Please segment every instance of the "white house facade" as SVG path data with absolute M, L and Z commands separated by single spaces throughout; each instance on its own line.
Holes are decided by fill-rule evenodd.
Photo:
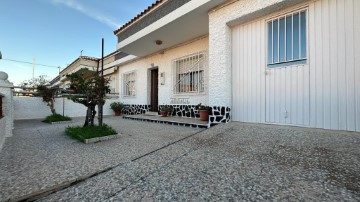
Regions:
M 183 88 L 192 87 L 195 89 L 178 89 L 179 85 L 179 80 L 174 77 L 176 73 L 176 66 L 174 66 L 175 61 L 180 59 L 191 60 L 191 57 L 196 57 L 200 54 L 204 57 L 202 66 L 200 71 L 205 72 L 200 77 L 208 77 L 208 65 L 207 61 L 208 51 L 208 37 L 204 36 L 196 39 L 192 42 L 173 49 L 168 50 L 158 54 L 152 55 L 130 62 L 124 66 L 120 66 L 120 76 L 123 82 L 120 83 L 120 89 L 122 89 L 121 97 L 124 104 L 140 104 L 151 103 L 151 77 L 151 72 L 155 70 L 158 71 L 158 104 L 170 104 L 172 99 L 181 98 L 186 98 L 189 104 L 208 103 L 208 92 L 207 83 L 201 83 L 203 86 L 199 92 L 195 92 L 202 79 L 190 86 L 190 81 L 186 82 L 185 80 L 180 81 Z M 124 78 L 129 74 L 134 74 L 133 92 L 129 93 L 127 90 L 128 87 L 126 83 L 129 82 Z M 199 59 L 197 57 L 196 61 L 190 61 L 195 64 L 184 70 L 184 71 L 198 71 L 198 64 L 195 62 Z M 198 75 L 192 75 L 195 81 Z M 183 73 L 182 71 L 177 74 Z
M 120 83 L 121 101 L 130 106 L 125 113 L 143 113 L 149 110 L 156 111 L 164 104 L 171 104 L 175 106 L 174 115 L 197 117 L 196 104 L 201 103 L 211 106 L 210 123 L 215 124 L 221 122 L 235 121 L 299 126 L 339 130 L 360 131 L 360 1 L 354 0 L 188 0 L 165 0 L 156 2 L 141 14 L 115 32 L 119 39 L 118 50 L 131 54 L 131 58 L 118 63 Z

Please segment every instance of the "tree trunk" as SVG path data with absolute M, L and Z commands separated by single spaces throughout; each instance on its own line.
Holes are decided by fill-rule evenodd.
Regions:
M 104 102 L 101 100 L 100 100 L 98 104 L 98 113 L 99 111 L 98 118 L 98 124 L 101 128 L 103 125 L 103 108 Z M 99 98 L 101 99 L 103 98 Z
M 91 109 L 88 105 L 86 115 L 85 122 L 83 126 L 84 127 L 88 126 L 89 124 L 89 119 L 91 119 Z
M 91 126 L 94 126 L 94 119 L 96 114 L 96 110 L 95 109 L 96 105 L 92 105 L 91 109 L 91 113 L 90 122 Z
M 56 113 L 54 106 L 54 100 L 52 100 L 49 102 L 49 106 L 53 115 L 57 114 Z

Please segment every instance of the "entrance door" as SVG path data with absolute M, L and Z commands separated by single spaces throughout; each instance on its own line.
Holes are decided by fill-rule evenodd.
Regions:
M 157 112 L 158 110 L 158 69 L 155 69 L 151 70 L 151 103 L 151 107 L 150 111 Z
M 233 93 L 232 100 L 232 120 L 244 122 L 285 124 L 294 125 L 309 125 L 310 109 L 310 73 L 308 64 L 298 64 L 292 63 L 292 65 L 286 66 L 268 67 L 266 63 L 267 53 L 267 34 L 266 23 L 262 20 L 256 20 L 256 21 L 244 24 L 233 28 L 232 33 L 232 89 Z
M 310 125 L 310 93 L 309 70 L 309 65 L 304 64 L 302 65 L 298 65 L 280 68 L 268 68 L 266 71 L 266 122 L 270 123 L 274 123 L 296 125 Z

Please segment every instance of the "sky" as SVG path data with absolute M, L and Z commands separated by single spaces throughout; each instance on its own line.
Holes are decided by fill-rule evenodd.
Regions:
M 34 76 L 47 75 L 49 80 L 57 76 L 59 72 L 59 66 L 62 69 L 79 57 L 82 51 L 82 55 L 101 58 L 101 38 L 103 37 L 105 41 L 104 54 L 106 55 L 116 50 L 117 39 L 113 32 L 156 1 L 154 0 L 0 0 L 0 50 L 3 59 L 0 62 L 0 71 L 6 72 L 9 76 L 8 80 L 16 85 L 20 84 L 21 82 L 32 78 L 33 70 L 33 58 L 36 63 L 54 67 L 44 67 L 39 65 L 35 65 L 35 69 Z M 13 60 L 29 62 L 31 64 L 16 62 L 12 62 L 7 60 Z

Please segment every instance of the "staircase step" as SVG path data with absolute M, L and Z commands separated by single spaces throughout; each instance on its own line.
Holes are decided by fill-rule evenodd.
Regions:
M 158 112 L 151 112 L 149 111 L 144 114 L 147 116 L 158 116 Z

